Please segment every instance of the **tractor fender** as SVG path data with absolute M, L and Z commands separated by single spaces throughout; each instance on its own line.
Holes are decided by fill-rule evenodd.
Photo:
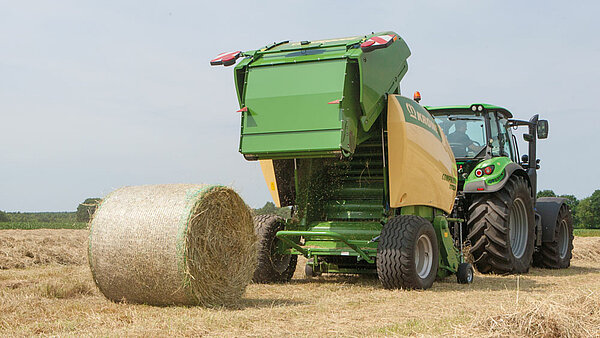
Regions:
M 558 197 L 542 197 L 537 199 L 535 206 L 535 209 L 538 214 L 540 214 L 542 223 L 542 242 L 551 242 L 555 241 L 555 230 L 557 222 L 558 215 L 560 210 L 563 205 L 566 205 L 566 199 Z
M 478 168 L 482 168 L 487 165 L 485 160 L 477 166 L 469 176 L 469 178 L 465 184 L 463 190 L 466 193 L 492 193 L 501 190 L 512 176 L 514 174 L 519 175 L 524 177 L 531 188 L 531 184 L 529 178 L 525 170 L 519 165 L 511 161 L 505 164 L 503 171 L 500 175 L 504 175 L 499 182 L 493 184 L 489 184 L 486 182 L 486 178 L 476 179 L 470 179 L 474 176 L 473 172 Z

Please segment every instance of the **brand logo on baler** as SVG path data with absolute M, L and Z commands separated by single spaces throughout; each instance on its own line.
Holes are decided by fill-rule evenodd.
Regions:
M 441 137 L 439 133 L 438 127 L 436 123 L 433 119 L 430 114 L 425 111 L 425 113 L 419 111 L 414 105 L 409 102 L 404 101 L 400 101 L 400 97 L 397 97 L 399 102 L 405 106 L 404 113 L 406 122 L 414 124 L 424 128 L 429 131 L 441 141 Z
M 456 190 L 456 188 L 457 178 L 446 174 L 442 174 L 442 180 L 445 181 L 449 182 L 449 188 L 452 190 Z

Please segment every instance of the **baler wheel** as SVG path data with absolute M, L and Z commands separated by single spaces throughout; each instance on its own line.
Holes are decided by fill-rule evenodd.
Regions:
M 431 223 L 422 217 L 410 215 L 395 216 L 384 225 L 380 236 L 377 254 L 377 271 L 379 279 L 386 289 L 396 289 L 400 288 L 411 289 L 426 289 L 432 286 L 437 274 L 439 250 L 435 231 Z
M 285 282 L 289 282 L 294 273 L 297 262 L 297 255 L 284 255 L 274 252 L 280 240 L 276 237 L 276 233 L 284 228 L 284 219 L 275 215 L 256 215 L 254 219 L 255 232 L 258 238 L 258 265 L 253 277 L 253 282 L 258 283 Z
M 494 273 L 498 274 L 521 273 L 527 272 L 531 264 L 534 249 L 535 229 L 533 202 L 527 182 L 521 176 L 512 176 L 502 189 L 494 193 L 475 195 L 472 203 L 469 208 L 469 219 L 468 224 L 470 231 L 467 239 L 471 242 L 470 252 L 473 257 L 475 266 L 482 273 Z
M 464 263 L 460 263 L 456 274 L 457 278 L 457 282 L 460 284 L 470 284 L 473 282 L 474 274 L 473 268 L 471 264 L 470 263 L 462 262 Z
M 563 205 L 559 211 L 554 236 L 555 240 L 552 242 L 543 242 L 539 252 L 534 253 L 534 265 L 539 267 L 557 269 L 566 268 L 570 266 L 570 261 L 572 257 L 573 243 L 573 223 L 571 213 L 567 206 Z

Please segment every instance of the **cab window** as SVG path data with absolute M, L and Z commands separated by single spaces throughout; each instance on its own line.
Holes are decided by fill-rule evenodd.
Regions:
M 489 141 L 491 145 L 491 150 L 492 156 L 500 156 L 500 142 L 499 131 L 498 126 L 496 122 L 496 115 L 493 111 L 486 114 L 489 121 L 490 129 Z
M 512 140 L 510 131 L 507 127 L 508 120 L 502 115 L 495 112 L 489 112 L 488 116 L 490 124 L 490 136 L 492 152 L 492 156 L 505 156 L 510 158 L 515 161 L 514 155 L 510 145 Z
M 498 113 L 498 127 L 499 125 L 501 151 L 504 155 L 510 158 L 513 162 L 518 162 L 511 146 L 512 140 L 513 142 L 511 130 L 508 126 L 508 120 L 502 115 Z

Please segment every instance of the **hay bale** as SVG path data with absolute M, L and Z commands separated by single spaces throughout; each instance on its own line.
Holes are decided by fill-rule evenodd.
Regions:
M 231 304 L 240 298 L 251 279 L 256 266 L 256 239 L 250 210 L 239 196 L 231 189 L 223 186 L 173 184 L 167 185 L 132 186 L 119 189 L 108 195 L 99 207 L 91 223 L 88 252 L 90 266 L 96 284 L 104 295 L 111 300 L 160 305 L 210 305 Z

